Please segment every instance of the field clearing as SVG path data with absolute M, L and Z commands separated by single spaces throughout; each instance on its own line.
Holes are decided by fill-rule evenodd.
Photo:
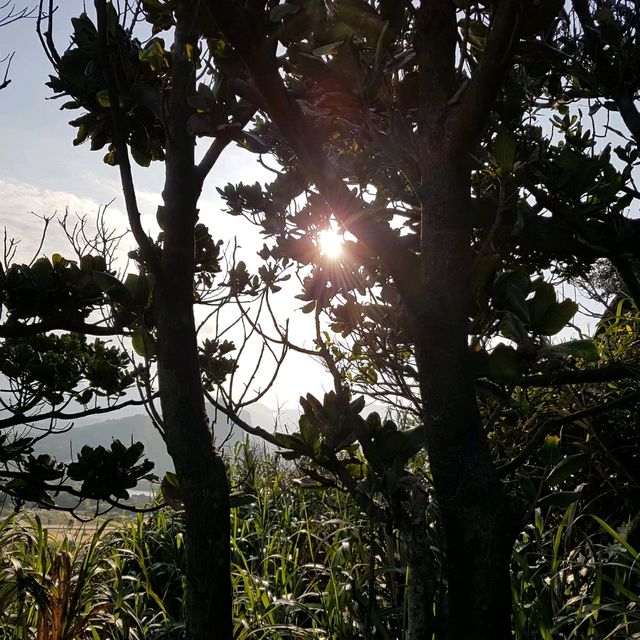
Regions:
M 88 542 L 98 529 L 104 522 L 104 520 L 99 519 L 83 523 L 75 520 L 65 524 L 43 524 L 43 528 L 48 532 L 49 536 L 58 542 L 66 537 L 72 539 L 81 544 Z M 112 522 L 107 525 L 106 530 L 116 527 L 118 522 Z
M 119 514 L 114 514 L 113 518 L 100 517 L 82 522 L 66 513 L 37 509 L 30 509 L 22 512 L 18 517 L 25 519 L 38 517 L 42 525 L 42 529 L 46 531 L 53 541 L 60 542 L 66 537 L 82 544 L 86 543 L 106 521 L 109 521 L 105 529 L 109 530 L 118 526 L 122 519 Z M 11 514 L 9 510 L 0 511 L 0 521 Z

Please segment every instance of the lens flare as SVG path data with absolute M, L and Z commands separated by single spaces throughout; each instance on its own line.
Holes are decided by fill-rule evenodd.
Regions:
M 320 251 L 321 254 L 326 257 L 332 259 L 338 258 L 341 254 L 343 250 L 344 241 L 341 235 L 332 229 L 324 229 L 318 233 L 318 239 Z

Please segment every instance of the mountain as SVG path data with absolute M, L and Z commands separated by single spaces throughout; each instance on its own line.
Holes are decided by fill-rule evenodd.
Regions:
M 36 445 L 36 454 L 47 453 L 64 462 L 70 462 L 84 445 L 93 447 L 102 446 L 108 449 L 115 438 L 128 445 L 138 441 L 144 445 L 146 457 L 156 463 L 153 472 L 161 478 L 167 471 L 173 471 L 173 464 L 167 452 L 164 441 L 146 414 L 137 414 L 76 426 L 63 433 L 50 434 Z M 256 403 L 241 413 L 241 417 L 251 426 L 259 426 L 268 431 L 287 431 L 297 430 L 299 412 L 295 410 L 284 410 L 277 412 L 261 403 Z M 224 416 L 210 412 L 210 418 L 214 424 L 215 441 L 224 451 L 231 452 L 238 443 L 245 441 L 248 437 L 249 441 L 269 450 L 273 450 L 273 446 L 256 437 L 250 436 L 226 420 Z M 375 409 L 384 413 L 384 407 L 375 404 L 365 408 L 364 415 Z
M 166 471 L 173 471 L 173 464 L 167 452 L 164 441 L 146 414 L 136 414 L 73 427 L 67 432 L 50 434 L 36 445 L 36 454 L 47 453 L 64 462 L 70 462 L 82 447 L 87 445 L 93 447 L 102 446 L 108 449 L 115 438 L 128 445 L 138 441 L 144 445 L 146 457 L 156 463 L 153 472 L 161 478 Z M 245 440 L 248 436 L 242 430 L 234 426 L 221 416 L 212 415 L 209 417 L 214 421 L 216 441 L 225 451 L 232 451 L 236 444 Z M 243 419 L 251 426 L 260 426 L 266 430 L 273 431 L 275 423 L 275 413 L 264 405 L 256 403 L 251 409 L 242 413 Z M 297 412 L 287 412 L 287 421 L 297 422 Z M 259 439 L 249 436 L 250 441 L 263 442 Z

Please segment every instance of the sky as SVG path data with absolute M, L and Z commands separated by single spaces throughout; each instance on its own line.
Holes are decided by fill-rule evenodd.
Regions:
M 108 225 L 118 230 L 128 228 L 117 168 L 107 166 L 101 161 L 105 151 L 91 152 L 87 143 L 76 148 L 71 144 L 76 131 L 67 122 L 79 115 L 79 111 L 60 111 L 61 101 L 50 100 L 51 92 L 45 85 L 51 70 L 35 32 L 35 20 L 22 20 L 0 29 L 0 59 L 15 50 L 10 72 L 11 84 L 0 92 L 0 231 L 6 227 L 8 236 L 20 240 L 17 261 L 29 260 L 37 249 L 42 229 L 42 217 L 57 214 L 85 215 L 93 221 L 100 207 L 111 202 L 106 219 Z M 239 244 L 241 257 L 251 264 L 251 259 L 262 246 L 263 240 L 247 222 L 225 214 L 216 190 L 227 183 L 264 181 L 269 175 L 257 162 L 255 156 L 234 146 L 226 150 L 206 183 L 200 203 L 200 218 L 209 228 L 214 238 L 228 241 L 236 238 Z M 280 372 L 277 383 L 261 401 L 272 407 L 296 408 L 298 396 L 309 392 L 319 396 L 330 387 L 330 381 L 321 366 L 305 356 L 290 354 Z M 134 166 L 134 175 L 144 229 L 154 229 L 156 209 L 162 200 L 163 166 L 160 162 L 147 169 Z M 300 304 L 291 293 L 281 296 L 278 309 L 283 321 L 289 318 L 298 341 L 310 346 L 311 337 L 307 327 L 308 317 L 299 312 Z M 65 0 L 57 12 L 55 37 L 59 50 L 63 51 L 69 45 L 70 18 L 82 11 L 83 3 L 76 0 Z M 66 247 L 61 229 L 52 223 L 42 253 L 49 255 L 56 251 L 64 255 Z M 250 367 L 257 356 L 255 352 L 246 354 L 246 368 Z M 255 386 L 265 385 L 265 377 L 259 377 Z

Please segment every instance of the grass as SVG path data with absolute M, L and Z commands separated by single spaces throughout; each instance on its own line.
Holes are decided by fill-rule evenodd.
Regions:
M 271 458 L 243 460 L 233 467 L 232 482 L 255 500 L 233 510 L 231 533 L 235 628 L 237 640 L 281 639 L 350 640 L 375 638 L 401 640 L 403 627 L 405 573 L 397 533 L 369 521 L 344 494 L 333 491 L 309 491 L 296 486 L 292 471 Z M 184 553 L 182 516 L 163 509 L 148 519 L 138 518 L 99 523 L 92 529 L 62 533 L 57 522 L 52 533 L 37 515 L 9 516 L 0 522 L 0 640 L 149 639 L 179 640 L 183 633 Z M 575 505 L 563 512 L 536 510 L 534 521 L 519 537 L 513 561 L 514 633 L 516 640 L 640 638 L 640 556 L 623 535 L 609 523 L 578 512 Z

